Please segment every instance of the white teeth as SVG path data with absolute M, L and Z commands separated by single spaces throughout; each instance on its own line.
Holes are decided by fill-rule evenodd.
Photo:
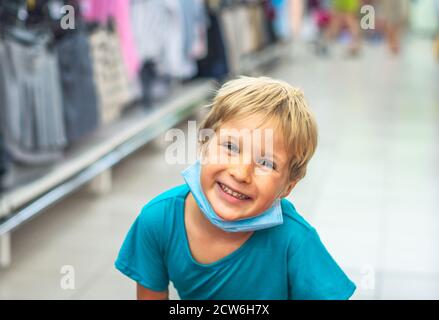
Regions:
M 233 191 L 224 185 L 220 183 L 219 183 L 221 188 L 227 193 L 231 195 L 236 198 L 241 199 L 241 200 L 248 199 L 248 197 L 244 195 L 237 192 Z

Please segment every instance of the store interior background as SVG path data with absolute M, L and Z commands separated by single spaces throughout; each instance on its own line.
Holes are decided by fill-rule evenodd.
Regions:
M 319 146 L 310 164 L 307 175 L 288 197 L 300 212 L 317 230 L 331 254 L 358 286 L 353 299 L 439 299 L 439 59 L 434 56 L 433 41 L 439 26 L 433 0 L 410 1 L 409 19 L 401 37 L 401 49 L 398 56 L 390 52 L 383 38 L 363 37 L 361 52 L 356 57 L 346 54 L 349 35 L 345 32 L 329 46 L 329 52 L 320 55 L 315 49 L 312 17 L 305 17 L 300 34 L 292 36 L 281 59 L 252 71 L 251 75 L 264 75 L 284 80 L 303 89 L 319 125 Z M 163 132 L 150 142 L 115 166 L 112 171 L 112 188 L 104 193 L 97 195 L 84 186 L 11 233 L 11 265 L 0 270 L 0 299 L 135 299 L 135 283 L 114 269 L 114 261 L 128 229 L 144 204 L 158 194 L 183 182 L 180 172 L 189 164 L 167 164 L 164 157 L 170 143 Z M 74 270 L 74 288 L 62 289 L 63 266 L 72 266 Z M 175 127 L 187 132 L 189 120 L 200 120 L 205 112 L 201 107 Z M 171 286 L 170 298 L 179 298 Z

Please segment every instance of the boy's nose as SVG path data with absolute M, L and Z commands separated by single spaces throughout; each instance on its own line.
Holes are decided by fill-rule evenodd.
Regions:
M 251 177 L 252 175 L 252 164 L 238 164 L 234 166 L 233 165 L 229 172 L 233 178 L 239 182 L 247 183 L 251 183 L 252 179 Z

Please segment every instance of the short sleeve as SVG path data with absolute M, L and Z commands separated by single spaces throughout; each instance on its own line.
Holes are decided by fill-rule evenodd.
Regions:
M 146 288 L 155 291 L 164 291 L 168 288 L 169 280 L 166 266 L 164 260 L 163 246 L 161 233 L 163 224 L 160 220 L 160 212 L 157 212 L 157 207 L 151 207 L 145 206 L 131 227 L 123 243 L 116 261 L 115 266 L 119 271 Z
M 338 265 L 326 249 L 315 230 L 311 229 L 296 249 L 290 248 L 288 261 L 289 299 L 306 300 L 346 300 L 350 298 L 354 292 L 356 288 L 355 284 L 350 280 Z

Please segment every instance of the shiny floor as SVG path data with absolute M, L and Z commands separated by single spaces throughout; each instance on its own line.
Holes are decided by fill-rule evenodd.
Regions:
M 328 57 L 316 57 L 304 47 L 295 47 L 288 59 L 268 75 L 286 80 L 304 89 L 306 97 L 316 114 L 320 129 L 319 148 L 310 165 L 307 176 L 293 191 L 290 198 L 304 217 L 315 226 L 327 248 L 358 286 L 354 299 L 439 299 L 439 65 L 433 61 L 430 41 L 411 38 L 405 43 L 401 57 L 394 58 L 380 45 L 366 45 L 361 55 L 356 58 L 347 58 L 342 47 L 333 47 Z M 183 181 L 179 173 L 186 165 L 167 165 L 164 160 L 165 140 L 161 137 L 124 162 L 113 170 L 113 190 L 97 197 L 84 189 L 60 203 L 12 234 L 12 266 L 0 272 L 0 299 L 135 299 L 135 284 L 114 269 L 113 263 L 127 230 L 144 204 L 155 195 Z M 62 289 L 66 270 L 63 266 L 73 266 L 74 281 L 68 289 Z M 171 299 L 178 295 L 171 289 Z M 179 126 L 185 129 L 188 124 L 184 123 Z

